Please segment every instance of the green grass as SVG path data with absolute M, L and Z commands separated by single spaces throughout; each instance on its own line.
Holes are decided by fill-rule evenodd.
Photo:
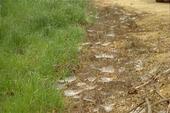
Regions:
M 85 34 L 83 29 L 78 25 L 86 22 L 86 2 L 88 1 L 82 0 L 0 0 L 0 113 L 43 113 L 52 112 L 53 109 L 60 113 L 64 110 L 64 100 L 61 95 L 59 91 L 55 88 L 53 84 L 57 79 L 70 74 L 70 70 L 68 69 L 68 65 L 74 65 L 77 61 L 76 57 L 77 55 L 77 51 L 78 43 L 81 42 Z

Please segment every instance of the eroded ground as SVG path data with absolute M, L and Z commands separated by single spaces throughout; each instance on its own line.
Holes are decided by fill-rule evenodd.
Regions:
M 128 2 L 123 4 L 122 0 L 96 0 L 95 3 L 98 13 L 96 17 L 96 21 L 94 24 L 87 27 L 87 37 L 86 42 L 80 45 L 80 54 L 79 59 L 80 63 L 77 67 L 74 76 L 71 76 L 65 80 L 58 81 L 57 86 L 62 89 L 64 94 L 70 101 L 69 113 L 141 113 L 150 113 L 149 109 L 154 113 L 168 113 L 168 109 L 170 94 L 170 31 L 169 33 L 170 27 L 169 13 L 163 11 L 169 11 L 168 4 L 152 4 L 152 0 L 128 0 Z M 154 9 L 158 6 L 163 9 Z M 152 7 L 147 9 L 148 6 Z

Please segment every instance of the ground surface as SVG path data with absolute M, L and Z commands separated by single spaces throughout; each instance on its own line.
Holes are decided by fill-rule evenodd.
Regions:
M 86 42 L 80 45 L 80 58 L 79 56 L 80 64 L 76 67 L 75 75 L 68 78 L 64 81 L 59 81 L 57 85 L 64 91 L 64 95 L 70 100 L 70 104 L 69 113 L 141 113 L 149 113 L 149 109 L 154 113 L 168 113 L 168 98 L 170 98 L 170 47 L 170 15 L 169 4 L 165 4 L 155 3 L 154 0 L 96 0 L 95 5 L 98 12 L 96 17 L 96 21 L 94 24 L 87 27 L 87 37 Z

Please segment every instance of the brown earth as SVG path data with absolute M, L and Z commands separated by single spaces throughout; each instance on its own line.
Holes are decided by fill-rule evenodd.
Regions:
M 155 3 L 154 0 L 96 0 L 94 1 L 97 12 L 96 21 L 95 23 L 87 27 L 87 37 L 86 42 L 80 45 L 80 53 L 79 60 L 80 62 L 75 71 L 75 75 L 60 83 L 57 85 L 62 86 L 65 95 L 69 101 L 70 106 L 66 111 L 70 113 L 142 113 L 150 113 L 149 108 L 154 113 L 168 113 L 168 107 L 170 100 L 170 31 L 170 15 L 169 4 L 165 4 Z

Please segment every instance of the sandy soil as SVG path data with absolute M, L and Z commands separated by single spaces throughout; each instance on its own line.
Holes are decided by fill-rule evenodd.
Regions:
M 79 60 L 80 62 L 75 71 L 73 76 L 66 78 L 65 82 L 60 81 L 57 85 L 64 90 L 62 91 L 69 101 L 70 107 L 66 111 L 70 113 L 144 113 L 148 113 L 148 106 L 151 105 L 151 109 L 153 113 L 164 113 L 168 112 L 168 107 L 170 95 L 170 35 L 169 4 L 154 3 L 154 0 L 95 0 L 95 5 L 98 10 L 95 23 L 87 27 L 87 41 L 80 45 L 80 53 Z
M 170 5 L 167 3 L 156 3 L 155 0 L 105 0 L 105 4 L 107 2 L 109 2 L 109 4 L 115 4 L 125 7 L 129 9 L 135 9 L 136 11 L 140 11 L 150 13 L 154 13 L 160 15 L 169 15 L 170 13 Z M 101 2 L 104 0 L 100 0 Z

